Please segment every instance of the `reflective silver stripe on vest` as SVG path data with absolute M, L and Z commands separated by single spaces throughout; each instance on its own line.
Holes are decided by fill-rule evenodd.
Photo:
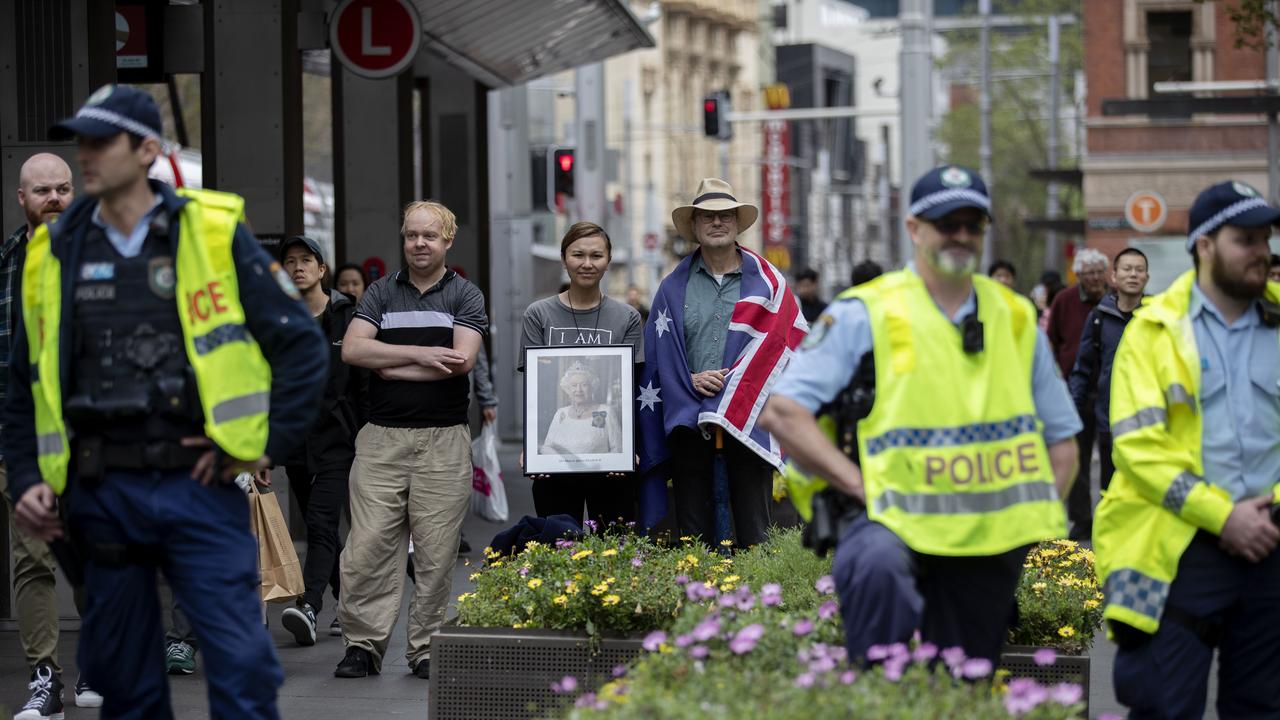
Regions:
M 1104 591 L 1107 603 L 1127 608 L 1143 616 L 1160 619 L 1169 591 L 1169 584 L 1151 577 L 1131 568 L 1121 568 L 1111 572 L 1106 581 Z
M 224 344 L 249 340 L 246 327 L 242 324 L 224 324 L 203 335 L 197 337 L 192 340 L 193 346 L 197 354 L 201 356 L 206 355 Z
M 64 447 L 61 435 L 55 432 L 55 433 L 42 434 L 37 436 L 37 442 L 38 454 L 43 455 L 53 455 L 60 454 L 64 451 Z
M 1111 433 L 1114 439 L 1131 432 L 1139 430 L 1145 427 L 1166 422 L 1167 418 L 1167 413 L 1165 409 L 1160 407 L 1149 407 L 1140 410 L 1134 415 L 1111 424 Z
M 1038 501 L 1057 500 L 1056 492 L 1051 484 L 1043 481 L 1033 481 L 1010 486 L 994 492 L 936 493 L 901 493 L 891 489 L 886 490 L 876 498 L 874 505 L 876 512 L 883 512 L 891 507 L 911 514 L 928 515 L 946 515 L 995 512 L 1019 504 Z
M 1183 472 L 1175 478 L 1167 490 L 1162 501 L 1163 506 L 1175 514 L 1179 514 L 1189 494 L 1196 484 L 1202 482 L 1203 478 L 1188 472 Z
M 1169 386 L 1165 393 L 1166 405 L 1182 404 L 1185 405 L 1194 413 L 1196 412 L 1196 403 L 1195 398 L 1187 388 L 1179 383 L 1176 383 Z
M 212 412 L 214 423 L 226 423 L 244 417 L 269 412 L 269 392 L 260 392 L 228 399 L 214 406 Z
M 940 428 L 902 428 L 889 430 L 881 435 L 867 440 L 867 454 L 872 456 L 889 449 L 907 447 L 944 447 L 994 442 L 1037 431 L 1035 416 L 1027 414 L 1014 417 L 1004 421 Z

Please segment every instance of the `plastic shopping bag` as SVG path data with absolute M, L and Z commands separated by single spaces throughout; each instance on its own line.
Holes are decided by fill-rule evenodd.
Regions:
M 508 518 L 508 505 L 497 450 L 496 428 L 494 422 L 483 426 L 480 436 L 473 441 L 472 449 L 473 473 L 473 492 L 471 498 L 471 509 L 474 514 L 490 522 L 506 522 Z

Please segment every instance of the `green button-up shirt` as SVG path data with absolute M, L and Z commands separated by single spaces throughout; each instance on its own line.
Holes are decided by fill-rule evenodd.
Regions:
M 683 309 L 684 317 L 684 334 L 687 363 L 692 373 L 722 369 L 727 365 L 724 356 L 728 329 L 734 306 L 741 296 L 741 268 L 727 273 L 718 283 L 698 256 L 693 263 L 687 284 Z

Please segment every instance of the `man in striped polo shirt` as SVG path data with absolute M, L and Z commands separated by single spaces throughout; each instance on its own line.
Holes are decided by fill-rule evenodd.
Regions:
M 419 200 L 406 206 L 402 228 L 404 268 L 371 284 L 362 298 L 343 342 L 342 360 L 374 371 L 369 387 L 369 421 L 358 434 L 350 481 L 351 532 L 341 558 L 341 592 L 339 615 L 347 651 L 334 673 L 338 677 L 361 677 L 379 672 L 400 607 L 404 559 L 410 534 L 415 548 L 415 594 L 409 617 L 407 660 L 416 677 L 429 677 L 429 637 L 443 622 L 462 522 L 468 509 L 472 475 L 468 418 L 470 379 L 487 325 L 483 296 L 475 286 L 446 267 L 446 255 L 458 230 L 455 215 L 440 203 Z

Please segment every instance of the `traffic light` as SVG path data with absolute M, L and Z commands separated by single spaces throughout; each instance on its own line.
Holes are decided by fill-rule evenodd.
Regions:
M 575 148 L 557 148 L 553 155 L 553 186 L 555 194 L 562 194 L 568 197 L 574 197 Z
M 729 91 L 719 90 L 712 92 L 705 97 L 703 106 L 704 114 L 704 132 L 707 137 L 723 140 L 732 139 L 732 129 L 727 117 L 731 108 Z

